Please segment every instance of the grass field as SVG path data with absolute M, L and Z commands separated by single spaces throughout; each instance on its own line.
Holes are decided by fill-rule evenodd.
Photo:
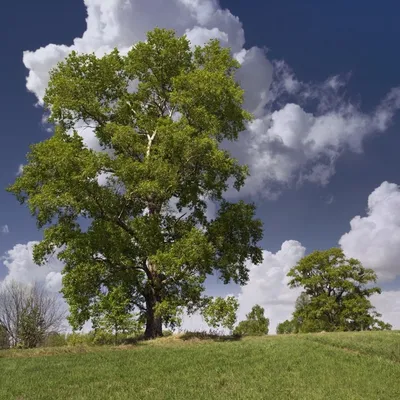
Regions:
M 128 347 L 113 347 L 87 348 L 71 347 L 17 351 L 0 351 L 0 399 L 12 400 L 49 399 L 135 399 L 139 400 L 154 399 L 289 399 L 381 400 L 400 399 L 400 332 L 365 332 L 359 333 L 334 333 L 247 338 L 235 341 L 189 340 L 171 337 Z

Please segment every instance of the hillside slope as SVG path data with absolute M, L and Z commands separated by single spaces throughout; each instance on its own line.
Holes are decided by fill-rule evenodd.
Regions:
M 334 333 L 262 337 L 222 342 L 194 340 L 186 341 L 181 338 L 166 338 L 126 348 L 68 348 L 52 349 L 47 351 L 59 354 L 43 355 L 46 350 L 34 351 L 0 351 L 0 399 L 36 400 L 59 399 L 216 399 L 343 399 L 377 400 L 400 399 L 400 332 L 365 332 L 359 333 Z

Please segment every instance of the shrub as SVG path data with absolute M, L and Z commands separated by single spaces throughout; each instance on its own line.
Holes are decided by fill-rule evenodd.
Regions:
M 67 339 L 65 334 L 62 334 L 55 332 L 49 334 L 46 338 L 44 342 L 44 346 L 47 347 L 59 347 L 66 346 L 67 344 Z

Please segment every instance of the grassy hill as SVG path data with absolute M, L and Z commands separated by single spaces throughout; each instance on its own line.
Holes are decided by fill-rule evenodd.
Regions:
M 0 351 L 0 398 L 9 400 L 48 399 L 136 399 L 140 400 L 153 399 L 308 399 L 383 400 L 400 399 L 400 332 L 364 332 L 360 333 L 330 333 L 249 338 L 235 341 L 219 341 L 169 337 L 128 347 L 71 347 L 17 351 Z

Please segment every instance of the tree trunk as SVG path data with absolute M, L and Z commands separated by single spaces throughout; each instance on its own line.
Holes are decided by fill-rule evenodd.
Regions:
M 155 315 L 155 309 L 157 304 L 161 302 L 160 289 L 160 282 L 155 265 L 150 260 L 149 259 L 146 268 L 146 273 L 148 280 L 144 295 L 146 304 L 146 318 L 145 339 L 153 339 L 162 336 L 162 318 Z M 155 214 L 159 214 L 162 206 L 156 206 L 153 204 L 148 204 L 149 214 L 151 216 Z
M 148 339 L 154 339 L 158 337 L 162 337 L 163 336 L 162 329 L 162 320 L 160 317 L 156 317 L 155 318 L 154 313 L 147 313 L 145 334 L 145 338 Z
M 159 300 L 152 289 L 149 289 L 145 296 L 146 304 L 146 322 L 145 335 L 145 339 L 152 339 L 163 336 L 162 329 L 162 318 L 155 315 L 154 310 Z

